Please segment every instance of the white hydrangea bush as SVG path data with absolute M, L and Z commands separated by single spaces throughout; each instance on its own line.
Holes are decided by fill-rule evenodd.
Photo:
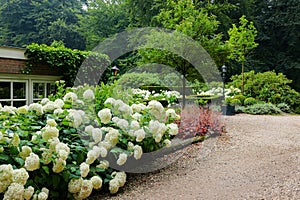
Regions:
M 172 139 L 178 132 L 178 127 L 173 121 L 180 118 L 174 110 L 164 108 L 158 101 L 152 100 L 146 105 L 141 103 L 129 105 L 120 100 L 109 98 L 104 103 L 104 108 L 96 113 L 92 103 L 96 97 L 93 88 L 83 86 L 65 94 L 61 99 L 52 99 L 44 98 L 41 102 L 17 108 L 10 106 L 0 106 L 0 198 L 7 199 L 59 199 L 64 198 L 85 199 L 91 195 L 94 190 L 107 190 L 114 195 L 126 183 L 126 174 L 111 168 L 109 159 L 112 155 L 116 158 L 113 162 L 120 166 L 126 165 L 129 158 L 137 160 L 142 159 L 143 153 L 154 151 L 165 146 L 170 148 Z M 81 92 L 76 94 L 76 90 Z

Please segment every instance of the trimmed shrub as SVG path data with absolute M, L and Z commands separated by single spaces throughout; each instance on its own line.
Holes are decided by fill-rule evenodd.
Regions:
M 233 98 L 232 100 L 231 98 L 230 105 L 236 105 L 234 106 L 238 105 L 242 105 L 241 101 L 238 99 Z
M 257 100 L 252 97 L 249 97 L 244 100 L 244 105 L 246 106 L 250 106 L 258 103 Z
M 248 97 L 252 97 L 260 101 L 276 105 L 280 103 L 285 103 L 289 105 L 293 110 L 300 105 L 300 94 L 291 88 L 289 84 L 291 84 L 292 80 L 287 79 L 286 76 L 281 73 L 275 74 L 277 73 L 273 71 L 269 71 L 262 73 L 256 73 L 252 71 L 244 73 L 245 80 L 244 83 L 244 95 Z M 242 75 L 235 75 L 231 77 L 232 82 L 228 84 L 238 88 L 241 88 L 242 84 Z
M 276 106 L 283 112 L 290 113 L 291 111 L 290 106 L 288 104 L 284 103 L 281 103 Z
M 274 105 L 273 104 L 269 104 L 263 103 L 265 104 L 256 104 L 249 106 L 244 109 L 244 112 L 250 114 L 256 114 L 254 115 L 259 114 L 257 115 L 262 114 L 277 114 L 281 112 L 281 110 Z
M 241 103 L 241 105 L 244 105 L 244 102 L 246 98 L 244 95 L 240 94 L 237 95 L 236 96 L 235 94 L 234 99 L 238 99 Z

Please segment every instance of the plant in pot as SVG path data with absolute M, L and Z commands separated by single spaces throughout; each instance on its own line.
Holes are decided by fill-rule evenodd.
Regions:
M 222 114 L 225 115 L 234 115 L 235 113 L 235 106 L 237 105 L 241 105 L 241 101 L 239 99 L 231 98 L 233 97 L 228 97 L 226 98 L 225 99 L 225 105 L 222 105 L 221 110 L 222 110 Z

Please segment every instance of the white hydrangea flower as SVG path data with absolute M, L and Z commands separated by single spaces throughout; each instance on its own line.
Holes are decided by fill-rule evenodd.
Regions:
M 114 108 L 117 109 L 118 109 L 125 104 L 124 103 L 122 100 L 118 99 L 119 100 L 115 100 L 114 104 Z
M 23 197 L 24 191 L 24 186 L 22 184 L 16 183 L 12 183 L 8 188 L 4 195 L 4 196 L 3 200 L 7 200 L 18 199 L 24 199 L 24 195 Z
M 75 102 L 78 98 L 76 94 L 72 92 L 68 92 L 63 98 L 63 101 L 68 102 Z
M 96 189 L 100 189 L 102 186 L 102 182 L 103 182 L 101 178 L 102 177 L 97 176 L 93 176 L 91 179 L 92 185 L 93 183 L 93 188 Z
M 49 126 L 45 126 L 42 130 L 42 138 L 47 141 L 50 139 L 55 138 L 59 136 L 59 130 L 55 127 Z
M 129 150 L 133 150 L 134 148 L 134 144 L 133 143 L 129 141 L 128 144 L 127 149 Z
M 49 139 L 49 141 L 48 141 L 50 145 L 49 144 L 49 149 L 54 152 L 55 150 L 56 152 L 55 146 L 56 148 L 56 145 L 60 142 L 58 138 L 56 137 Z
M 112 119 L 112 123 L 113 122 L 117 124 L 120 119 L 119 117 L 113 117 Z
M 128 155 L 127 157 L 127 154 L 123 153 L 122 152 L 119 156 L 118 161 L 117 159 L 117 164 L 121 166 L 122 165 L 126 163 Z
M 155 142 L 158 143 L 160 142 L 162 138 L 162 134 L 158 133 L 154 135 Z
M 93 188 L 93 184 L 91 180 L 83 180 L 81 185 L 81 189 L 80 189 L 79 193 L 74 194 L 74 198 L 77 199 L 85 199 L 90 196 L 90 195 L 92 192 Z
M 171 141 L 168 139 L 166 139 L 162 142 L 164 143 L 166 147 L 170 147 L 171 145 Z
M 132 117 L 134 120 L 141 121 L 139 120 L 143 117 L 142 116 L 141 114 L 136 112 L 136 113 L 133 114 Z
M 54 127 L 58 125 L 57 124 L 54 119 L 47 119 L 47 122 L 46 122 L 48 126 Z
M 29 110 L 29 108 L 26 104 L 25 106 L 20 107 L 17 109 L 17 113 L 20 114 L 27 114 Z
M 133 149 L 134 149 L 134 157 L 136 160 L 140 159 L 143 153 L 143 150 L 141 146 L 137 145 L 135 145 Z
M 104 106 L 105 105 L 109 104 L 114 105 L 116 101 L 114 98 L 110 98 L 106 99 L 106 101 L 104 102 Z
M 61 99 L 56 99 L 54 102 L 54 106 L 56 109 L 60 109 L 63 108 L 64 104 L 64 101 Z
M 4 151 L 4 147 L 2 145 L 0 148 L 0 153 L 3 153 Z
M 109 162 L 106 160 L 101 160 L 100 163 L 95 167 L 99 168 L 106 169 L 109 167 Z
M 29 177 L 29 175 L 27 171 L 23 168 L 19 168 L 21 169 L 15 169 L 13 172 L 13 182 L 18 183 L 20 184 L 25 185 Z
M 178 128 L 177 124 L 172 123 L 167 125 L 168 131 L 169 134 L 174 136 L 175 135 L 179 134 L 178 133 Z
M 43 106 L 41 104 L 35 103 L 33 103 L 29 105 L 29 110 L 31 111 L 35 111 L 36 115 L 40 116 L 41 115 L 45 112 L 43 112 Z
M 152 133 L 154 135 L 159 134 L 163 135 L 166 132 L 167 128 L 165 125 L 165 124 L 158 122 L 160 121 L 155 120 L 151 120 L 149 123 L 149 129 L 150 133 Z
M 101 110 L 98 112 L 98 115 L 101 121 L 101 123 L 106 124 L 108 124 L 110 122 L 112 115 L 110 109 L 106 108 Z
M 119 187 L 123 187 L 125 185 L 126 181 L 126 173 L 124 172 L 113 172 L 112 175 L 113 178 L 114 176 L 114 179 L 118 181 Z
M 119 119 L 116 125 L 123 130 L 126 130 L 128 128 L 129 124 L 127 120 L 123 119 Z
M 50 100 L 47 98 L 43 98 L 40 103 L 43 105 L 47 104 Z
M 83 178 L 87 176 L 90 170 L 89 165 L 87 163 L 83 162 L 82 164 L 81 162 L 80 168 L 80 172 L 82 178 L 83 176 Z
M 66 154 L 66 155 L 67 158 L 69 154 L 70 154 L 70 149 L 67 144 L 60 142 L 55 146 L 55 150 L 59 157 L 63 159 L 64 160 L 68 159 L 63 157 L 65 157 L 65 156 L 62 156 Z
M 101 146 L 103 148 L 107 150 L 108 150 L 114 146 L 107 140 L 111 138 L 106 136 L 105 136 L 106 140 L 105 138 L 105 141 L 101 141 L 98 145 L 101 149 Z
M 140 126 L 138 121 L 134 120 L 133 120 L 130 125 L 130 127 L 132 130 L 136 130 L 140 129 Z
M 43 192 L 48 195 L 49 195 L 49 189 L 48 189 L 45 187 L 43 187 L 41 191 L 42 192 Z
M 43 160 L 45 164 L 49 164 L 51 161 L 52 155 L 52 151 L 49 149 L 41 149 L 43 150 L 42 157 Z
M 87 153 L 87 157 L 85 162 L 90 165 L 90 164 L 94 163 L 95 160 L 99 157 L 100 153 L 100 152 L 95 150 L 91 150 Z
M 53 112 L 53 114 L 58 115 L 63 113 L 65 111 L 63 109 L 59 108 L 55 109 Z
M 148 107 L 151 114 L 158 120 L 162 122 L 164 122 L 166 117 L 165 116 L 165 112 L 164 108 L 161 103 L 155 100 L 153 100 L 149 102 L 147 107 Z
M 10 141 L 10 142 L 13 146 L 18 147 L 20 143 L 20 138 L 18 134 L 14 133 L 14 134 L 11 140 Z
M 87 89 L 83 94 L 83 98 L 86 100 L 94 100 L 95 98 L 94 92 L 90 89 Z
M 111 129 L 105 136 L 105 139 L 104 140 L 112 145 L 109 145 L 112 147 L 116 145 L 119 141 L 119 131 L 115 129 Z
M 39 158 L 39 156 L 34 153 L 30 153 L 30 154 L 27 158 L 26 156 L 25 163 L 24 167 L 25 167 L 27 171 L 33 171 L 37 169 L 39 169 L 40 165 Z
M 167 116 L 173 119 L 178 120 L 180 119 L 180 116 L 176 114 L 175 110 L 173 109 L 168 109 L 166 112 L 166 116 Z
M 145 138 L 146 134 L 144 130 L 145 129 L 140 129 L 134 132 L 134 136 L 136 137 L 136 142 L 140 142 Z
M 42 107 L 44 112 L 47 113 L 54 113 L 52 112 L 56 109 L 55 104 L 54 102 L 50 101 Z
M 38 195 L 38 200 L 47 200 L 48 199 L 48 195 L 44 192 L 40 192 Z
M 8 164 L 2 164 L 4 165 L 0 165 L 0 183 L 1 181 L 0 188 L 0 193 L 4 193 L 7 189 L 10 184 L 12 183 L 13 179 L 13 169 L 12 165 Z
M 78 179 L 74 179 L 76 178 L 71 179 L 69 183 L 68 184 L 68 191 L 71 193 L 79 193 L 80 191 L 83 180 L 81 177 Z
M 132 111 L 133 112 L 131 107 L 128 105 L 124 103 L 124 104 L 121 105 L 118 110 L 125 116 L 129 116 L 132 115 Z
M 74 101 L 78 104 L 84 105 L 85 104 L 84 101 L 80 100 L 78 100 Z
M 19 154 L 20 157 L 25 160 L 26 157 L 29 156 L 32 151 L 31 147 L 27 146 L 22 146 L 21 151 Z
M 69 110 L 69 115 L 68 113 L 67 120 L 68 118 L 71 122 L 70 121 L 70 126 L 74 128 L 78 128 L 83 122 L 83 115 L 80 111 L 76 110 Z
M 114 194 L 118 192 L 119 188 L 119 181 L 115 179 L 113 179 L 109 181 L 109 190 L 111 194 Z
M 90 135 L 92 135 L 92 132 L 94 128 L 92 125 L 89 125 L 85 127 L 85 132 L 89 134 Z
M 25 200 L 30 200 L 34 193 L 34 188 L 31 186 L 30 186 L 24 190 L 24 192 L 23 196 Z
M 55 173 L 59 173 L 63 171 L 66 165 L 66 161 L 60 158 L 56 158 L 54 162 L 54 164 L 52 168 L 52 171 Z
M 134 112 L 135 112 L 139 113 L 147 108 L 147 106 L 141 103 L 137 104 L 132 104 L 131 107 L 133 111 Z
M 14 116 L 15 112 L 14 110 L 13 112 L 13 107 L 11 106 L 3 106 L 5 107 L 1 108 L 1 112 L 10 113 L 8 114 L 13 114 Z
M 102 132 L 100 128 L 94 128 L 92 131 L 92 135 L 93 139 L 96 143 L 100 142 L 102 139 Z

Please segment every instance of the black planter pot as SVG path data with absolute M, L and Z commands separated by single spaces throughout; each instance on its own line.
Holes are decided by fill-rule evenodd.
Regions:
M 235 115 L 235 106 L 227 105 L 223 106 L 222 105 L 221 110 L 223 115 Z

